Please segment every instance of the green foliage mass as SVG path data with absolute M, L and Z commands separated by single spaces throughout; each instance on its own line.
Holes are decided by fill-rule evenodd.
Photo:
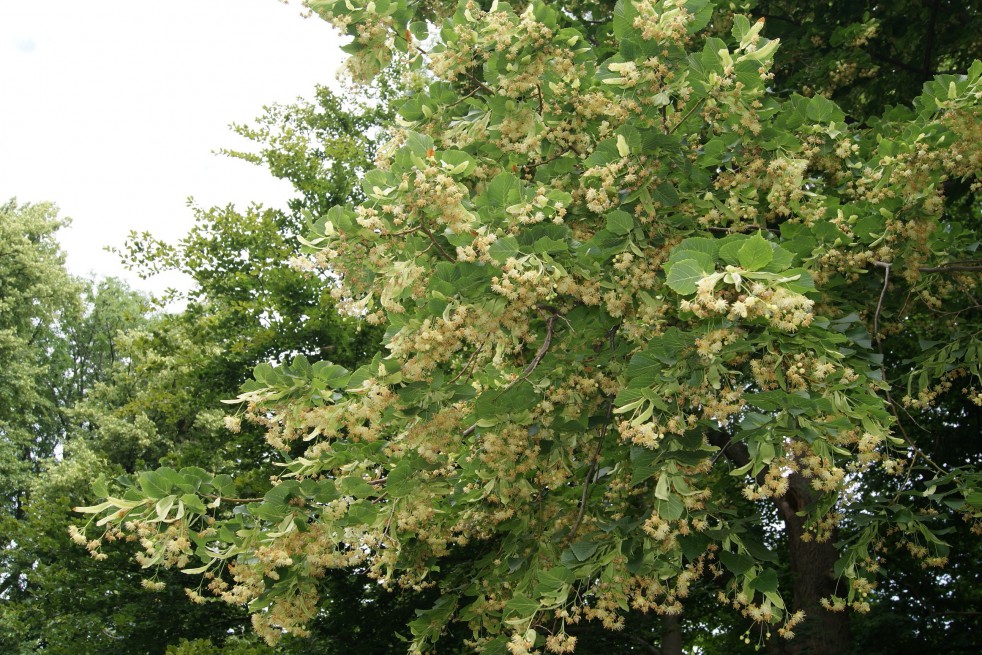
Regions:
M 788 7 L 787 64 L 770 25 L 706 0 L 511 6 L 507 3 L 446 5 L 322 0 L 309 6 L 351 34 L 349 71 L 370 81 L 396 57 L 406 57 L 415 80 L 398 107 L 398 129 L 362 181 L 358 202 L 320 209 L 305 245 L 346 314 L 386 327 L 382 348 L 366 366 L 302 355 L 278 366 L 260 364 L 239 397 L 279 458 L 279 479 L 260 499 L 231 497 L 220 479 L 195 468 L 166 468 L 121 481 L 86 511 L 108 536 L 142 531 L 145 561 L 216 576 L 216 595 L 251 608 L 257 630 L 272 643 L 288 630 L 302 636 L 321 615 L 324 579 L 334 570 L 363 569 L 379 586 L 439 590 L 439 598 L 410 623 L 413 652 L 441 651 L 468 632 L 469 647 L 486 653 L 567 652 L 608 646 L 591 624 L 653 642 L 650 627 L 626 628 L 644 612 L 710 627 L 690 641 L 712 649 L 769 642 L 776 652 L 839 653 L 851 648 L 847 610 L 862 615 L 897 591 L 941 582 L 975 553 L 982 507 L 977 453 L 964 439 L 982 400 L 977 297 L 982 63 L 965 60 L 967 36 L 949 49 L 910 39 L 898 62 L 920 47 L 928 52 L 920 81 L 888 91 L 869 80 L 866 44 L 897 43 L 887 12 L 869 18 Z M 794 62 L 820 34 L 823 24 L 848 59 L 845 70 L 824 50 L 814 71 Z M 662 652 L 681 652 L 679 620 L 660 620 Z M 930 437 L 948 425 L 959 441 Z M 926 39 L 940 25 L 935 7 Z
M 248 614 L 242 608 L 193 605 L 184 590 L 191 580 L 179 571 L 150 573 L 133 560 L 133 544 L 115 543 L 101 562 L 66 540 L 73 507 L 95 503 L 91 481 L 129 475 L 143 468 L 161 465 L 205 467 L 235 478 L 232 496 L 262 495 L 275 472 L 261 430 L 247 424 L 238 434 L 226 429 L 224 400 L 233 396 L 254 365 L 303 353 L 315 359 L 326 354 L 354 366 L 378 339 L 377 332 L 337 315 L 325 280 L 286 262 L 298 254 L 302 207 L 292 214 L 251 206 L 241 212 L 232 207 L 196 208 L 197 226 L 175 246 L 146 235 L 133 235 L 121 255 L 144 275 L 172 269 L 189 275 L 195 283 L 180 312 L 160 312 L 156 305 L 113 279 L 95 283 L 68 279 L 53 234 L 60 224 L 52 206 L 23 207 L 4 205 L 2 276 L 5 330 L 4 379 L 10 402 L 2 407 L 4 500 L 12 504 L 3 516 L 4 552 L 0 650 L 4 652 L 97 653 L 161 653 L 180 638 L 221 648 L 229 636 L 248 633 Z M 348 199 L 353 184 L 344 177 L 367 165 L 373 145 L 372 126 L 385 105 L 355 109 L 322 88 L 313 104 L 299 102 L 291 107 L 309 122 L 307 131 L 292 138 L 297 153 L 315 151 L 319 168 L 338 160 L 332 182 L 303 189 L 302 203 L 333 204 Z M 263 651 L 252 637 L 236 640 L 232 647 Z M 273 136 L 253 136 L 269 150 Z M 345 136 L 357 127 L 357 149 Z

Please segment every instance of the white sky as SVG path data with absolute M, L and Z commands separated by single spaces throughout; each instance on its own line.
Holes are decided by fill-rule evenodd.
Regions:
M 115 256 L 103 250 L 106 245 L 121 245 L 130 230 L 145 231 L 174 242 L 190 228 L 193 218 L 185 203 L 190 195 L 203 206 L 234 204 L 244 206 L 251 200 L 281 207 L 289 194 L 289 184 L 271 177 L 263 168 L 211 153 L 222 147 L 243 149 L 249 143 L 228 130 L 229 122 L 250 122 L 262 112 L 262 105 L 312 96 L 314 84 L 332 84 L 342 57 L 334 29 L 318 18 L 304 19 L 296 2 L 287 6 L 276 0 L 169 0 L 160 3 L 125 0 L 0 0 L 0 203 L 15 195 L 19 202 L 54 201 L 73 222 L 61 235 L 71 273 L 122 276 L 139 289 L 158 291 L 169 285 L 184 286 L 177 277 L 142 282 L 122 269 Z

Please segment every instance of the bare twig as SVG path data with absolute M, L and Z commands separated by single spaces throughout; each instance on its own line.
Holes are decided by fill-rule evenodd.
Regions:
M 476 84 L 483 90 L 487 93 L 491 95 L 495 95 L 495 92 L 473 74 L 468 71 L 463 72 L 470 80 Z
M 476 361 L 477 356 L 481 353 L 485 345 L 483 342 L 475 351 L 468 360 L 467 362 L 458 374 L 453 377 L 447 384 L 451 384 L 457 381 L 467 370 L 471 368 Z
M 891 263 L 877 261 L 873 263 L 877 266 L 884 269 L 884 278 L 882 287 L 874 315 L 873 323 L 874 337 L 878 343 L 880 342 L 879 329 L 879 318 L 886 292 L 888 287 L 891 267 Z
M 751 231 L 767 231 L 780 236 L 780 230 L 776 228 L 772 228 L 764 226 L 752 225 L 746 225 L 748 226 L 736 227 L 729 227 L 711 226 L 705 229 L 712 232 L 729 233 L 745 233 Z
M 524 169 L 534 169 L 538 167 L 546 164 L 556 160 L 568 153 L 571 149 L 567 148 L 561 151 L 557 154 L 539 162 L 535 163 L 528 163 L 521 167 Z
M 390 534 L 389 532 L 392 520 L 399 501 L 398 497 L 393 503 L 383 531 L 383 537 Z
M 221 496 L 209 494 L 200 494 L 204 497 L 214 500 L 219 499 L 225 501 L 236 503 L 244 503 L 261 502 L 265 499 L 261 497 L 255 498 L 237 498 Z
M 888 387 L 885 392 L 890 409 L 896 420 L 896 424 L 907 446 L 913 450 L 916 456 L 920 457 L 930 466 L 944 476 L 947 472 L 923 452 L 911 439 L 903 425 L 898 409 L 900 407 L 893 398 Z M 884 357 L 882 345 L 879 335 L 879 317 L 888 284 L 891 267 L 890 263 L 875 261 L 876 266 L 884 269 L 884 280 L 874 317 L 874 335 L 880 357 Z M 888 379 L 884 370 L 884 380 Z M 910 418 L 917 425 L 911 416 Z
M 571 543 L 575 536 L 581 524 L 585 514 L 587 498 L 592 479 L 596 472 L 602 447 L 608 430 L 613 411 L 614 396 L 609 398 L 605 420 L 601 428 L 597 446 L 594 453 L 585 479 L 577 516 L 566 540 L 567 544 Z
M 417 226 L 400 231 L 396 232 L 386 232 L 381 234 L 381 236 L 390 237 L 397 237 L 409 235 L 421 230 L 423 226 Z
M 559 317 L 558 313 L 553 313 L 546 319 L 546 326 L 547 332 L 542 345 L 540 346 L 531 362 L 523 369 L 521 374 L 504 387 L 498 395 L 502 395 L 520 382 L 526 380 L 529 376 L 541 362 L 545 355 L 548 351 L 554 335 L 554 328 L 556 321 Z M 474 432 L 477 426 L 476 422 L 463 432 L 463 436 L 468 436 Z
M 596 473 L 604 441 L 609 428 L 613 412 L 614 396 L 609 396 L 605 419 L 600 431 L 598 442 L 589 466 L 580 500 L 578 513 L 573 525 L 566 539 L 567 544 L 572 543 L 585 515 L 587 497 L 592 479 Z M 621 325 L 617 324 L 607 333 L 611 352 L 614 353 L 614 336 Z
M 885 392 L 892 412 L 897 420 L 897 426 L 907 446 L 912 449 L 916 456 L 920 457 L 937 472 L 942 475 L 949 473 L 946 471 L 923 452 L 913 441 L 909 436 L 902 424 L 901 419 L 897 410 L 897 405 L 889 391 L 887 389 Z
M 935 267 L 924 267 L 917 269 L 921 272 L 927 273 L 944 272 L 975 272 L 982 271 L 982 262 L 977 263 L 973 262 L 965 262 L 963 263 L 953 263 Z
M 707 98 L 703 97 L 698 100 L 680 120 L 680 121 L 666 133 L 670 135 L 674 133 L 696 110 L 702 106 L 706 99 Z
M 435 237 L 431 231 L 421 222 L 420 227 L 430 240 L 432 244 L 436 247 L 443 257 L 448 261 L 452 262 L 457 261 L 450 256 L 447 252 L 437 241 Z

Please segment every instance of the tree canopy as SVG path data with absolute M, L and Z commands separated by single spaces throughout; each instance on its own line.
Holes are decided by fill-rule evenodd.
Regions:
M 663 653 L 678 635 L 674 618 L 709 600 L 733 611 L 747 643 L 787 638 L 786 652 L 843 653 L 850 643 L 846 612 L 866 612 L 892 565 L 942 570 L 977 545 L 982 509 L 977 447 L 968 442 L 982 399 L 978 312 L 982 63 L 967 64 L 963 52 L 929 48 L 962 72 L 933 77 L 909 106 L 894 106 L 886 91 L 841 95 L 846 112 L 800 69 L 774 67 L 782 52 L 767 23 L 702 0 L 622 0 L 615 5 L 462 2 L 456 10 L 384 0 L 311 0 L 310 8 L 351 35 L 349 71 L 368 82 L 396 56 L 407 58 L 418 88 L 398 104 L 399 129 L 361 182 L 361 202 L 333 206 L 318 216 L 304 242 L 325 287 L 352 317 L 385 327 L 383 347 L 368 365 L 351 366 L 300 356 L 280 366 L 260 363 L 238 398 L 280 458 L 275 483 L 262 499 L 239 497 L 230 479 L 195 467 L 164 467 L 96 488 L 104 501 L 79 510 L 92 515 L 89 538 L 141 537 L 141 562 L 204 576 L 199 590 L 251 608 L 256 629 L 270 641 L 305 628 L 318 614 L 320 581 L 334 569 L 361 569 L 382 586 L 440 590 L 436 603 L 411 622 L 413 652 L 430 652 L 451 623 L 465 627 L 469 646 L 483 652 L 571 652 L 586 623 L 621 631 L 630 612 L 664 615 Z M 879 17 L 871 17 L 872 33 L 834 36 L 857 47 L 874 38 Z M 934 59 L 918 73 L 938 73 Z
M 11 403 L 3 403 L 0 462 L 5 494 L 14 504 L 2 515 L 3 563 L 0 567 L 0 652 L 99 653 L 114 651 L 160 655 L 167 649 L 228 648 L 228 652 L 271 652 L 248 633 L 248 613 L 239 607 L 203 607 L 188 599 L 179 570 L 148 573 L 133 558 L 133 545 L 118 545 L 96 561 L 64 539 L 71 522 L 71 507 L 93 503 L 92 480 L 127 475 L 159 465 L 204 467 L 225 475 L 234 474 L 236 496 L 263 495 L 275 470 L 260 428 L 247 424 L 236 435 L 227 432 L 222 399 L 232 398 L 255 364 L 303 353 L 314 358 L 326 354 L 353 367 L 378 340 L 377 330 L 365 329 L 358 320 L 340 318 L 322 281 L 289 261 L 298 255 L 302 207 L 286 212 L 258 207 L 195 207 L 195 228 L 176 245 L 136 233 L 118 254 L 143 276 L 174 269 L 191 277 L 195 286 L 182 298 L 184 309 L 166 311 L 117 280 L 87 281 L 68 276 L 54 234 L 61 223 L 51 205 L 19 206 L 11 201 L 2 213 L 5 250 L 0 280 L 6 302 L 5 325 L 18 322 L 2 361 Z M 279 173 L 294 181 L 303 201 L 327 206 L 352 199 L 353 168 L 368 166 L 378 130 L 371 129 L 386 110 L 383 102 L 369 109 L 320 89 L 313 101 L 268 109 L 258 122 L 272 124 L 278 110 L 297 114 L 288 150 L 280 139 Z M 337 160 L 333 182 L 309 188 L 289 177 L 306 170 L 309 156 L 320 170 Z M 273 136 L 254 132 L 258 147 L 272 149 Z M 349 583 L 339 574 L 338 587 Z M 392 611 L 408 611 L 396 603 Z

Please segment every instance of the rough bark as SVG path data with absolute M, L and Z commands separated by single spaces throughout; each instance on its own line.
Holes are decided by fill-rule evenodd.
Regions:
M 851 639 L 847 614 L 828 612 L 820 604 L 821 598 L 829 596 L 835 591 L 834 564 L 839 555 L 835 547 L 836 533 L 823 543 L 803 539 L 806 518 L 797 515 L 818 497 L 806 479 L 798 473 L 790 475 L 788 493 L 775 501 L 779 513 L 784 522 L 789 554 L 789 567 L 792 578 L 792 596 L 791 611 L 804 610 L 806 620 L 795 628 L 796 637 L 790 641 L 772 642 L 772 651 L 784 655 L 839 655 L 849 650 Z M 709 442 L 722 448 L 725 455 L 734 465 L 742 466 L 751 461 L 745 444 L 730 442 L 728 435 L 718 432 L 709 435 Z
M 792 611 L 803 610 L 806 615 L 806 620 L 795 629 L 796 637 L 785 644 L 781 651 L 789 655 L 835 655 L 848 651 L 851 640 L 847 613 L 843 612 L 828 612 L 821 606 L 820 600 L 834 593 L 835 585 L 833 569 L 838 553 L 834 545 L 836 537 L 835 533 L 826 542 L 807 541 L 803 539 L 805 518 L 797 515 L 817 497 L 807 480 L 795 472 L 789 479 L 789 491 L 777 503 L 778 510 L 785 524 L 785 533 L 789 550 L 793 589 Z

